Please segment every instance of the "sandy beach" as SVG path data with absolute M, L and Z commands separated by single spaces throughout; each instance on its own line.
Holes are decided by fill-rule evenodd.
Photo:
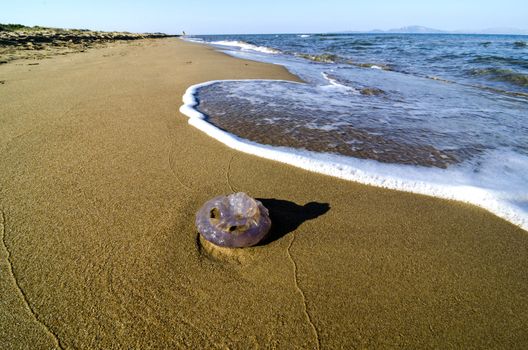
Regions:
M 16 60 L 0 66 L 0 349 L 261 349 L 449 348 L 523 349 L 528 346 L 528 233 L 478 207 L 430 197 L 366 186 L 304 171 L 296 168 L 233 151 L 187 124 L 187 117 L 177 112 L 187 87 L 208 80 L 254 78 L 299 80 L 282 67 L 232 58 L 205 46 L 171 38 L 133 41 L 42 60 Z M 259 246 L 242 250 L 213 250 L 199 241 L 194 225 L 194 214 L 208 198 L 241 190 L 261 200 L 270 210 L 274 228 L 268 240 Z

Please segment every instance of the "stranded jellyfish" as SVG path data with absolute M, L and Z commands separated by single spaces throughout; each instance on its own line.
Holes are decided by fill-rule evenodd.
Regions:
M 253 246 L 260 242 L 267 234 L 271 226 L 268 210 L 263 206 L 261 202 L 250 197 L 242 191 L 225 196 L 219 196 L 212 199 L 205 203 L 198 211 L 196 215 L 196 226 L 200 234 L 208 241 L 219 246 L 233 248 L 239 248 Z

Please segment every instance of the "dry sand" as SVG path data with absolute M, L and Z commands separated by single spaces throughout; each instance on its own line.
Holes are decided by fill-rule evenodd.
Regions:
M 528 233 L 475 206 L 371 187 L 323 176 L 230 150 L 187 124 L 187 118 L 177 112 L 182 95 L 189 85 L 213 79 L 268 78 L 296 79 L 280 67 L 234 59 L 209 48 L 175 39 L 161 39 L 100 49 L 41 61 L 37 66 L 21 60 L 0 66 L 0 133 L 0 349 L 215 349 L 276 348 L 280 349 L 423 348 L 528 348 Z M 203 202 L 215 195 L 244 190 L 270 207 L 276 230 L 266 244 L 245 250 L 209 253 L 209 247 L 201 245 L 194 228 L 194 214 Z

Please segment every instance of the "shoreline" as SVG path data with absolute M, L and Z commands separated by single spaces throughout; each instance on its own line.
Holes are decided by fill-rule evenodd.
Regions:
M 196 108 L 199 103 L 195 96 L 200 88 L 223 82 L 266 81 L 265 79 L 251 80 L 222 80 L 210 81 L 194 85 L 187 89 L 182 99 L 183 104 L 180 108 L 180 112 L 189 118 L 188 123 L 226 146 L 241 152 L 286 164 L 308 171 L 371 186 L 429 196 L 436 198 L 458 201 L 482 208 L 522 229 L 528 233 L 528 221 L 524 212 L 494 197 L 494 192 L 470 185 L 437 183 L 411 179 L 407 179 L 403 176 L 392 176 L 386 175 L 378 169 L 384 166 L 388 169 L 392 166 L 393 173 L 400 173 L 406 169 L 398 167 L 407 165 L 394 163 L 394 164 L 381 165 L 370 159 L 359 159 L 342 155 L 325 153 L 268 144 L 264 144 L 249 140 L 225 130 L 208 121 L 206 116 Z M 429 172 L 431 177 L 440 177 L 440 170 L 433 168 L 418 167 L 419 171 L 424 173 Z M 282 80 L 273 80 L 278 83 Z
M 136 46 L 122 45 L 51 58 L 34 67 L 12 63 L 0 65 L 0 142 L 0 208 L 2 212 L 3 245 L 0 249 L 0 290 L 3 296 L 0 306 L 0 345 L 5 348 L 52 347 L 57 342 L 64 348 L 166 347 L 183 348 L 222 348 L 273 347 L 277 348 L 446 347 L 522 348 L 527 345 L 528 313 L 528 288 L 526 250 L 528 237 L 523 230 L 475 206 L 414 194 L 382 189 L 328 177 L 232 150 L 188 125 L 187 118 L 177 112 L 186 88 L 205 81 L 231 79 L 297 79 L 282 67 L 233 58 L 205 46 L 174 39 L 138 41 Z M 194 226 L 194 212 L 210 197 L 239 190 L 266 201 L 276 227 L 266 244 L 217 259 L 201 247 Z

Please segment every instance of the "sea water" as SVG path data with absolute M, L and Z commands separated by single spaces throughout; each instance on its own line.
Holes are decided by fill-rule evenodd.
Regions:
M 188 40 L 208 43 L 233 56 L 283 65 L 306 82 L 301 84 L 283 81 L 257 80 L 212 82 L 189 88 L 182 111 L 192 117 L 192 124 L 230 146 L 246 152 L 298 166 L 305 169 L 363 183 L 462 201 L 478 205 L 528 230 L 528 37 L 518 36 L 467 35 L 359 34 L 299 34 L 295 35 L 250 35 L 193 37 Z

